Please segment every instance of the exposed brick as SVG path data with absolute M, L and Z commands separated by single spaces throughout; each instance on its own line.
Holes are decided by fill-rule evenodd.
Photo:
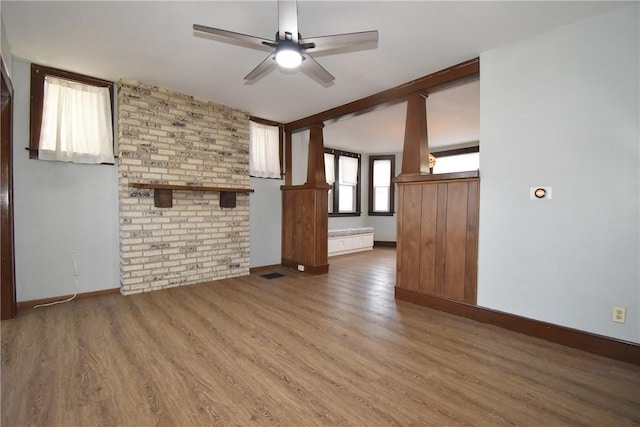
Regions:
M 129 80 L 120 80 L 118 94 L 119 146 L 119 164 L 121 293 L 125 295 L 169 287 L 186 285 L 249 274 L 249 232 L 248 195 L 239 195 L 236 209 L 220 209 L 218 193 L 174 191 L 173 208 L 155 208 L 153 204 L 153 190 L 134 189 L 129 184 L 135 182 L 234 187 L 248 188 L 248 115 L 242 111 L 168 90 Z

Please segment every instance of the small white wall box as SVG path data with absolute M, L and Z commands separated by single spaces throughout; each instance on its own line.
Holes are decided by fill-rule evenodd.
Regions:
M 530 200 L 543 200 L 548 199 L 548 200 L 552 199 L 552 186 L 536 186 L 534 187 L 530 187 Z

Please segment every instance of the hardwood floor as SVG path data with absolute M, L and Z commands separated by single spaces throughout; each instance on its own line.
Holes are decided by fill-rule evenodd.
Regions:
M 390 425 L 515 425 L 549 426 L 568 425 L 617 426 L 640 424 L 640 367 L 601 357 L 393 299 L 395 250 L 382 248 L 367 252 L 331 258 L 330 274 L 310 277 L 291 270 L 279 270 L 287 276 L 267 281 L 258 275 L 131 296 L 108 295 L 45 308 L 22 310 L 16 319 L 2 321 L 1 426 L 72 426 L 89 425 L 140 426 L 357 425 L 367 426 Z

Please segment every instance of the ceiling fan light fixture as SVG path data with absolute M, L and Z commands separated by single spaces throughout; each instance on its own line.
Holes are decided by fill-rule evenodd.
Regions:
M 276 68 L 295 70 L 299 67 L 307 74 L 323 84 L 330 84 L 335 78 L 325 69 L 309 54 L 309 50 L 316 52 L 329 51 L 378 41 L 378 30 L 314 37 L 303 40 L 298 29 L 297 0 L 278 0 L 278 28 L 273 41 L 258 37 L 217 28 L 194 24 L 192 29 L 217 36 L 232 42 L 263 50 L 270 48 L 275 50 L 248 74 L 243 79 L 252 81 Z
M 278 65 L 284 68 L 291 69 L 298 67 L 301 63 L 303 58 L 300 50 L 297 45 L 292 42 L 281 41 L 276 50 L 275 58 Z

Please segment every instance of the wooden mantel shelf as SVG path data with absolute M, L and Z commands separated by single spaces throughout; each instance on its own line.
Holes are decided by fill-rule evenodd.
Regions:
M 154 190 L 154 206 L 163 208 L 172 207 L 173 203 L 173 190 L 190 191 L 199 191 L 220 192 L 220 208 L 236 208 L 236 193 L 251 193 L 255 190 L 248 188 L 237 188 L 225 187 L 203 186 L 178 185 L 166 184 L 140 183 L 130 183 L 130 186 L 135 188 L 150 189 Z

